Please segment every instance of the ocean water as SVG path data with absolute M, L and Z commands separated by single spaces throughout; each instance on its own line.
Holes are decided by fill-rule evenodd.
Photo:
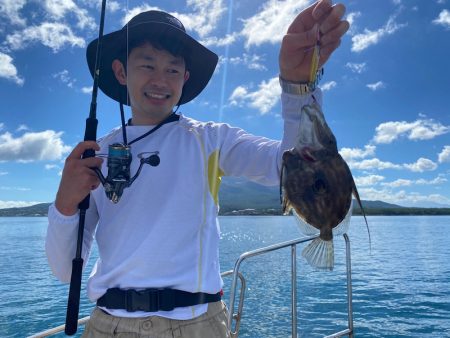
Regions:
M 450 216 L 369 217 L 372 244 L 370 249 L 366 228 L 361 217 L 352 217 L 349 233 L 351 247 L 353 296 L 353 310 L 355 337 L 450 337 Z M 46 218 L 0 218 L 0 337 L 24 337 L 64 323 L 68 290 L 68 286 L 62 284 L 54 278 L 47 264 L 44 249 Z M 243 263 L 241 270 L 247 282 L 246 295 L 240 333 L 240 337 L 254 338 L 271 337 L 291 337 L 290 298 L 290 248 L 249 259 Z M 345 243 L 341 236 L 335 239 L 335 269 L 331 272 L 314 270 L 307 265 L 300 254 L 305 244 L 299 245 L 297 250 L 298 328 L 299 337 L 321 337 L 345 329 L 347 321 L 345 255 Z M 236 260 L 243 252 L 296 238 L 302 237 L 292 217 L 221 217 L 222 238 L 221 245 L 221 271 L 232 269 Z M 92 308 L 83 289 L 80 316 L 89 315 Z M 231 278 L 225 278 L 225 300 L 228 304 Z M 92 257 L 89 263 L 89 271 L 93 263 Z

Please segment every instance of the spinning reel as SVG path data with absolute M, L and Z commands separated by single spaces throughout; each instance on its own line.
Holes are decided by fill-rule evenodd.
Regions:
M 135 175 L 131 178 L 130 167 L 132 161 L 131 146 L 120 143 L 116 143 L 109 145 L 107 155 L 103 154 L 97 155 L 101 157 L 107 157 L 107 161 L 108 173 L 106 179 L 99 168 L 94 169 L 101 182 L 104 187 L 106 195 L 113 203 L 119 202 L 125 188 L 130 187 L 131 185 L 139 175 L 144 164 L 148 164 L 154 168 L 160 164 L 159 151 L 151 152 L 144 152 L 137 155 L 140 160 L 140 165 Z

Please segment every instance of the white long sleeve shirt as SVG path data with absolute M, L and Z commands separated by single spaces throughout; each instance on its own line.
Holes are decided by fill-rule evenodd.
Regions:
M 284 134 L 281 142 L 249 134 L 240 129 L 221 123 L 201 122 L 182 116 L 179 121 L 168 123 L 155 132 L 132 145 L 131 175 L 135 173 L 139 165 L 138 153 L 158 151 L 161 162 L 156 168 L 145 164 L 137 180 L 124 191 L 120 201 L 115 205 L 107 198 L 102 185 L 91 193 L 90 207 L 87 211 L 82 254 L 85 264 L 88 259 L 93 241 L 97 241 L 99 256 L 88 281 L 87 292 L 90 300 L 94 302 L 104 294 L 108 288 L 134 289 L 155 288 L 170 288 L 193 292 L 218 293 L 222 287 L 218 252 L 220 232 L 217 216 L 219 208 L 217 195 L 221 176 L 242 176 L 263 184 L 278 185 L 283 151 L 293 147 L 298 137 L 300 111 L 303 105 L 313 102 L 311 95 L 299 96 L 282 94 L 282 116 L 284 120 Z M 57 278 L 64 282 L 70 282 L 72 260 L 75 255 L 79 215 L 63 216 L 53 204 L 49 207 L 46 250 L 50 267 Z M 174 319 L 191 319 L 206 312 L 207 304 L 178 308 L 172 311 L 146 312 L 128 312 L 124 310 L 106 310 L 111 314 L 124 317 L 140 317 L 156 315 Z M 122 133 L 119 127 L 100 140 L 101 153 L 107 153 L 108 145 L 122 141 Z M 129 142 L 147 132 L 151 126 L 127 126 L 127 134 Z M 101 171 L 107 175 L 106 160 Z M 321 94 L 316 90 L 315 98 L 320 100 Z

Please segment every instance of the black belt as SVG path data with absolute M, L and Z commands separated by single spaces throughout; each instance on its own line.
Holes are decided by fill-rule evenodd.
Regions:
M 111 309 L 123 309 L 129 312 L 140 311 L 150 312 L 165 311 L 170 311 L 178 307 L 185 307 L 219 301 L 221 300 L 221 292 L 214 294 L 200 293 L 192 293 L 184 291 L 172 289 L 146 289 L 138 291 L 133 289 L 125 290 L 117 288 L 111 288 L 101 297 L 97 301 L 97 306 L 104 307 Z

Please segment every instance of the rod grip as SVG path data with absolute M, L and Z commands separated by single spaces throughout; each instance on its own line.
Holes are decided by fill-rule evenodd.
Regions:
M 70 286 L 68 301 L 66 317 L 65 330 L 66 335 L 73 335 L 77 332 L 77 328 L 79 311 L 80 296 L 82 275 L 83 262 L 83 258 L 74 258 L 72 262 L 72 270 Z
M 96 141 L 97 128 L 98 124 L 98 120 L 95 118 L 90 117 L 86 119 L 86 125 L 84 139 L 86 141 Z M 89 207 L 89 202 L 90 198 L 89 193 L 79 204 L 79 209 L 82 210 L 87 210 Z M 95 151 L 92 149 L 88 149 L 83 153 L 82 158 L 87 158 L 96 156 L 95 155 Z M 92 106 L 91 109 L 93 109 Z

